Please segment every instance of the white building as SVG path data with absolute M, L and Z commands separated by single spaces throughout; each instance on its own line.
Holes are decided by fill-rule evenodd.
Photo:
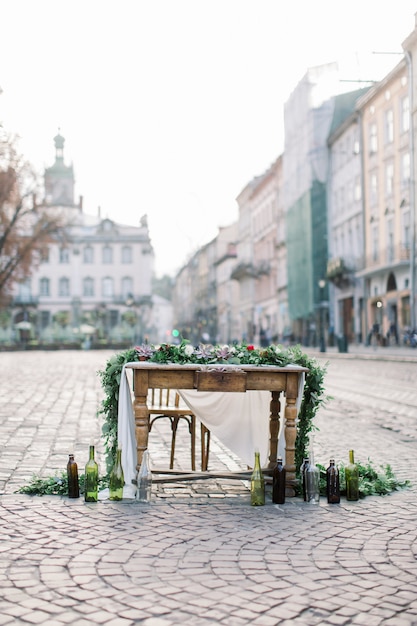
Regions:
M 151 286 L 154 258 L 146 216 L 140 218 L 138 226 L 122 225 L 100 215 L 100 209 L 96 216 L 84 214 L 81 197 L 78 204 L 74 204 L 74 179 L 73 168 L 64 164 L 64 139 L 59 133 L 54 139 L 56 151 L 55 164 L 45 171 L 45 205 L 65 213 L 69 226 L 66 230 L 66 236 L 50 245 L 44 252 L 42 261 L 29 280 L 16 286 L 12 308 L 13 320 L 33 338 L 46 342 L 55 340 L 72 341 L 80 337 L 103 342 L 139 342 L 148 339 L 152 342 L 160 339 L 165 330 L 158 327 L 158 321 L 152 319 L 153 300 Z M 167 325 L 167 314 L 164 313 L 163 326 Z

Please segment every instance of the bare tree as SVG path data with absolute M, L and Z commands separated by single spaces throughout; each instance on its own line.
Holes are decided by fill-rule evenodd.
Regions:
M 37 178 L 33 168 L 18 151 L 17 138 L 7 133 L 0 125 L 0 304 L 4 304 L 10 297 L 13 284 L 21 282 L 30 276 L 39 263 L 46 246 L 58 237 L 65 237 L 64 219 L 62 213 L 55 208 L 38 205 L 36 201 L 36 194 L 38 186 Z

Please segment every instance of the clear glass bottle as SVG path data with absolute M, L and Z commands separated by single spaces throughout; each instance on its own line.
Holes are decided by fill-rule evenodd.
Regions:
M 326 486 L 327 502 L 332 504 L 335 503 L 340 503 L 340 496 L 339 473 L 338 468 L 336 467 L 334 459 L 330 459 L 329 466 L 326 471 Z
M 306 488 L 306 481 L 305 472 L 308 466 L 309 462 L 309 458 L 305 457 L 302 464 L 300 468 L 300 475 L 302 486 L 303 497 L 304 501 L 307 501 Z
M 69 459 L 67 465 L 68 494 L 68 498 L 79 498 L 80 495 L 79 490 L 79 485 L 78 468 L 77 464 L 74 459 L 74 454 L 69 454 Z
M 136 501 L 144 503 L 150 503 L 152 494 L 152 475 L 150 467 L 149 454 L 146 448 L 143 453 L 142 460 L 137 476 L 137 482 Z
M 120 446 L 117 450 L 115 463 L 111 472 L 109 479 L 109 499 L 115 501 L 123 500 L 124 475 L 121 460 L 121 450 Z
M 272 489 L 272 499 L 273 503 L 280 504 L 285 504 L 286 486 L 286 471 L 281 457 L 278 457 L 276 465 L 273 472 Z
M 251 497 L 251 505 L 255 506 L 265 505 L 265 483 L 261 467 L 260 460 L 260 455 L 259 451 L 255 451 L 255 462 L 253 470 L 251 477 L 250 485 Z
M 354 450 L 349 450 L 349 464 L 345 468 L 346 490 L 346 499 L 349 501 L 357 501 L 359 498 L 359 476 L 358 467 L 355 463 L 354 458 Z
M 85 502 L 97 502 L 98 498 L 98 465 L 95 459 L 95 450 L 94 445 L 90 445 L 89 450 L 89 459 L 85 467 Z
M 311 448 L 309 456 L 309 463 L 305 471 L 306 493 L 306 501 L 311 504 L 318 504 L 320 500 L 320 473 L 318 468 L 315 464 L 314 457 L 314 453 Z

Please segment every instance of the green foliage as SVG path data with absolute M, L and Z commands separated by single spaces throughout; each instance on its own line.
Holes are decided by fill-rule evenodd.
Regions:
M 42 478 L 38 475 L 34 475 L 29 483 L 19 488 L 16 493 L 20 493 L 30 495 L 36 495 L 40 496 L 45 495 L 59 495 L 64 496 L 68 495 L 68 484 L 66 470 L 57 475 L 52 477 Z M 99 478 L 99 489 L 103 489 L 108 486 L 108 476 Z M 85 475 L 81 474 L 79 477 L 80 495 L 84 493 L 85 479 Z
M 113 355 L 107 363 L 105 369 L 99 372 L 105 397 L 99 413 L 105 417 L 102 430 L 105 446 L 107 468 L 109 472 L 113 464 L 117 448 L 117 424 L 119 387 L 123 365 L 129 362 L 138 361 L 141 354 L 146 354 L 148 361 L 162 364 L 177 363 L 181 364 L 190 363 L 210 364 L 214 363 L 286 366 L 292 364 L 307 368 L 303 397 L 298 416 L 295 456 L 296 469 L 298 473 L 307 449 L 309 433 L 314 429 L 313 421 L 319 407 L 325 401 L 324 392 L 324 376 L 327 368 L 322 366 L 315 359 L 302 352 L 300 345 L 287 348 L 276 344 L 265 348 L 256 348 L 252 345 L 240 344 L 225 346 L 200 345 L 195 348 L 184 339 L 179 345 L 163 344 L 158 347 L 144 345 Z
M 401 482 L 396 478 L 390 465 L 381 465 L 377 467 L 368 459 L 367 463 L 363 464 L 356 462 L 358 468 L 359 480 L 359 497 L 362 498 L 372 495 L 385 495 L 394 491 L 406 488 L 410 486 L 410 482 L 408 480 Z M 346 495 L 345 465 L 341 464 L 337 466 L 339 470 L 340 492 L 342 496 Z M 326 468 L 320 464 L 316 464 L 320 471 L 320 491 L 321 495 L 326 496 Z

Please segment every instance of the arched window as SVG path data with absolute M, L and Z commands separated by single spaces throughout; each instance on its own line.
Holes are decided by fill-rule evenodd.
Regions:
M 103 264 L 112 264 L 113 262 L 113 252 L 111 247 L 107 245 L 103 247 L 102 252 L 102 260 Z
M 92 246 L 86 246 L 83 251 L 83 262 L 86 264 L 92 264 L 94 261 L 94 250 Z
M 113 295 L 113 278 L 109 277 L 104 277 L 102 280 L 102 293 L 103 297 L 112 297 Z
M 59 261 L 61 264 L 65 264 L 69 263 L 69 248 L 65 247 L 61 247 L 59 251 Z
M 133 281 L 131 277 L 123 277 L 122 280 L 122 297 L 125 299 L 133 294 Z
M 42 296 L 50 296 L 50 282 L 49 278 L 44 277 L 40 279 L 39 284 L 39 295 Z
M 393 273 L 390 273 L 387 282 L 387 292 L 392 291 L 396 291 L 397 289 L 396 281 L 395 276 Z
M 63 277 L 59 279 L 59 296 L 64 297 L 66 297 L 70 295 L 70 282 L 68 278 L 64 277 Z
M 94 296 L 94 279 L 90 277 L 87 277 L 83 279 L 83 296 L 88 297 Z
M 122 263 L 124 264 L 128 264 L 132 263 L 132 250 L 131 246 L 123 246 L 122 249 Z

